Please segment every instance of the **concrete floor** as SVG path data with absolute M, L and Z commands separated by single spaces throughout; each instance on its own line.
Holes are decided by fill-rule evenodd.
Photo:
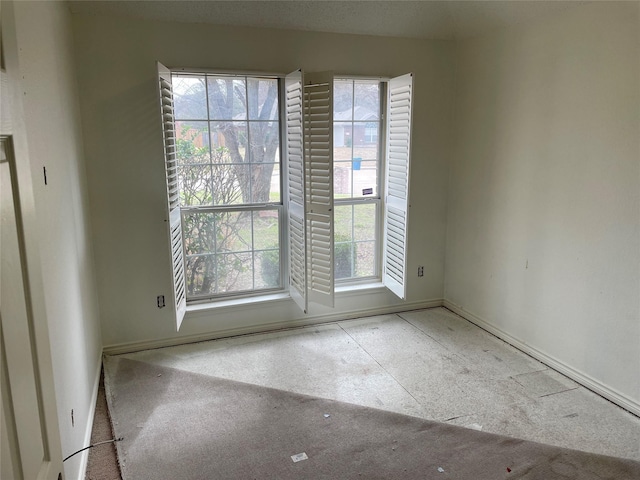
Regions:
M 569 448 L 640 460 L 640 419 L 598 396 L 444 308 L 436 308 L 398 314 L 378 316 L 263 334 L 259 334 L 133 353 L 125 357 L 204 374 L 382 409 Z

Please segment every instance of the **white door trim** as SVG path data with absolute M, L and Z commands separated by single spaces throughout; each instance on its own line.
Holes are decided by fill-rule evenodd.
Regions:
M 54 480 L 64 478 L 61 447 L 51 357 L 51 351 L 38 241 L 37 219 L 33 194 L 33 184 L 21 97 L 22 93 L 18 62 L 18 51 L 13 2 L 2 2 L 0 19 L 2 36 L 3 68 L 0 72 L 0 100 L 2 104 L 0 120 L 0 135 L 11 138 L 14 160 L 14 196 L 16 208 L 20 248 L 23 253 L 22 258 L 23 275 L 25 279 L 25 292 L 30 340 L 39 410 L 41 419 L 42 444 L 44 448 L 43 461 L 36 478 L 40 480 Z M 14 433 L 19 437 L 21 433 L 19 429 Z M 5 412 L 3 401 L 3 417 Z M 8 370 L 9 378 L 12 371 Z

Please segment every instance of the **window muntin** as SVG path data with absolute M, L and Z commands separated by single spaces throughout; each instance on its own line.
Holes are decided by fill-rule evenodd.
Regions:
M 380 276 L 379 257 L 379 245 L 380 231 L 379 220 L 381 208 L 380 185 L 381 160 L 380 133 L 382 129 L 381 118 L 381 83 L 376 80 L 348 79 L 335 79 L 334 86 L 334 199 L 335 203 L 334 228 L 334 264 L 336 281 L 346 281 Z
M 283 210 L 281 196 L 280 165 L 280 133 L 278 103 L 278 79 L 238 76 L 173 74 L 173 81 L 178 169 L 187 291 L 187 300 L 193 300 L 282 288 L 281 259 L 281 230 Z
M 334 218 L 335 224 L 334 238 L 335 280 L 372 277 L 377 275 L 376 269 L 378 253 L 377 242 L 379 229 L 378 224 L 378 204 L 371 202 L 364 203 L 360 202 L 355 204 L 342 204 L 336 205 Z

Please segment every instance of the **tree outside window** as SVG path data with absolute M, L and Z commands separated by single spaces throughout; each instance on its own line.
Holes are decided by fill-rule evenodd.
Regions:
M 281 287 L 280 272 L 280 228 L 282 208 L 280 189 L 280 134 L 278 118 L 278 79 L 229 76 L 176 74 L 173 78 L 178 173 L 183 224 L 187 293 L 188 299 L 193 299 Z

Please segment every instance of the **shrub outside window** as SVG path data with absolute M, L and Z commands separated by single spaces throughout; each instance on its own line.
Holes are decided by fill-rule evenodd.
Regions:
M 179 193 L 181 210 L 187 300 L 282 288 L 281 261 L 281 239 L 282 209 L 280 171 L 280 135 L 277 79 L 237 76 L 172 74 Z

